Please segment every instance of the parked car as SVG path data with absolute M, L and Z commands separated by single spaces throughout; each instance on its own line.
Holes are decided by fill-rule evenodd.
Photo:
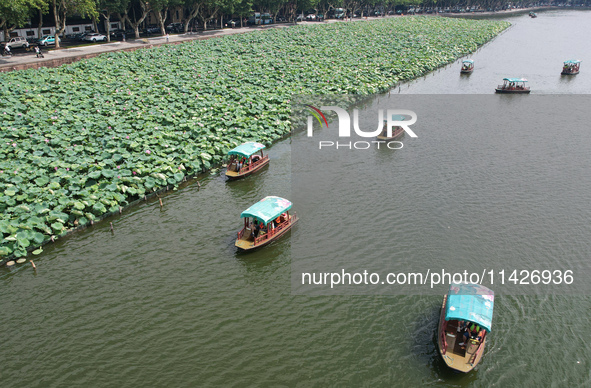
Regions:
M 99 41 L 107 41 L 107 37 L 105 35 L 98 33 L 90 33 L 83 37 L 83 39 L 84 41 L 93 42 L 95 43 Z
M 160 34 L 161 32 L 160 27 L 153 25 L 149 26 L 142 32 L 147 35 L 156 34 Z
M 184 27 L 183 23 L 170 23 L 170 24 L 166 26 L 166 31 L 169 33 L 180 33 L 184 32 Z
M 37 41 L 38 45 L 46 46 L 51 45 L 55 45 L 55 36 L 53 35 L 44 35 Z M 61 44 L 61 38 L 60 40 L 58 36 L 58 40 Z
M 23 37 L 14 37 L 2 45 L 6 45 L 10 46 L 11 49 L 19 47 L 20 48 L 28 48 L 29 46 L 29 42 Z

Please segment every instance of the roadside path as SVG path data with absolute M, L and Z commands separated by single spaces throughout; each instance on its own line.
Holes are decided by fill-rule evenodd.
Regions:
M 131 51 L 143 48 L 147 48 L 167 44 L 176 44 L 193 40 L 204 40 L 224 36 L 238 34 L 277 28 L 285 28 L 295 25 L 291 23 L 271 24 L 273 25 L 229 28 L 174 35 L 169 35 L 169 39 L 167 43 L 166 36 L 161 36 L 149 38 L 130 39 L 125 42 L 117 41 L 108 43 L 96 44 L 91 44 L 84 46 L 54 50 L 42 50 L 44 58 L 37 58 L 33 50 L 30 51 L 18 52 L 11 57 L 0 57 L 0 72 L 43 67 L 56 67 L 63 64 L 72 63 L 80 60 L 94 57 L 107 52 L 122 51 Z M 380 19 L 375 17 L 355 19 L 353 21 Z M 317 22 L 300 22 L 297 24 L 320 24 Z M 336 20 L 328 20 L 320 23 L 324 23 L 341 22 Z
M 131 51 L 142 48 L 145 48 L 167 44 L 166 36 L 159 36 L 151 38 L 130 39 L 125 42 L 118 41 L 106 43 L 55 50 L 43 50 L 44 58 L 37 58 L 34 51 L 30 51 L 18 52 L 11 57 L 0 57 L 0 71 L 22 70 L 27 68 L 54 67 L 62 64 L 74 62 L 83 59 L 91 58 L 107 52 L 120 51 Z M 293 24 L 275 24 L 267 26 L 249 27 L 226 28 L 222 30 L 212 30 L 208 31 L 174 35 L 170 35 L 168 44 L 176 44 L 193 40 L 201 40 L 224 36 L 274 28 L 285 28 Z

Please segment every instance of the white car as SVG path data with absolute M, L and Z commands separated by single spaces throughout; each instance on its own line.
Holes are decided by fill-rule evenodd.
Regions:
M 23 37 L 13 37 L 7 42 L 5 43 L 7 44 L 12 48 L 20 47 L 24 48 L 28 48 L 29 46 L 29 42 Z
M 97 33 L 89 33 L 91 34 L 87 34 L 83 39 L 85 41 L 94 42 L 103 41 L 107 41 L 107 37 L 104 35 Z

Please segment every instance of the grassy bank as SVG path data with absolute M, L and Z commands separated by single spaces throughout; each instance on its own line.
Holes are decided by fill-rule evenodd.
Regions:
M 219 163 L 229 149 L 245 141 L 256 140 L 270 144 L 290 131 L 290 96 L 297 94 L 370 94 L 386 90 L 400 81 L 412 79 L 473 51 L 509 25 L 504 22 L 478 21 L 428 17 L 405 17 L 369 22 L 338 23 L 270 30 L 131 52 L 117 52 L 53 69 L 30 70 L 0 74 L 0 151 L 4 157 L 0 162 L 0 256 L 25 256 L 27 249 L 113 211 L 163 186 L 179 184 L 186 175 L 209 169 L 212 164 Z

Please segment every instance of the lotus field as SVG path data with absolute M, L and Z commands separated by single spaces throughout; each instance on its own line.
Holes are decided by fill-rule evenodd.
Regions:
M 268 144 L 290 132 L 290 97 L 297 94 L 370 94 L 384 91 L 398 82 L 414 78 L 472 52 L 508 26 L 507 22 L 466 20 L 429 17 L 403 17 L 370 22 L 354 22 L 284 28 L 128 52 L 116 52 L 56 68 L 0 73 L 0 233 L 0 256 L 26 256 L 27 251 L 78 226 L 86 224 L 164 186 L 176 186 L 187 176 L 206 170 L 221 163 L 228 150 L 245 141 L 255 140 Z

